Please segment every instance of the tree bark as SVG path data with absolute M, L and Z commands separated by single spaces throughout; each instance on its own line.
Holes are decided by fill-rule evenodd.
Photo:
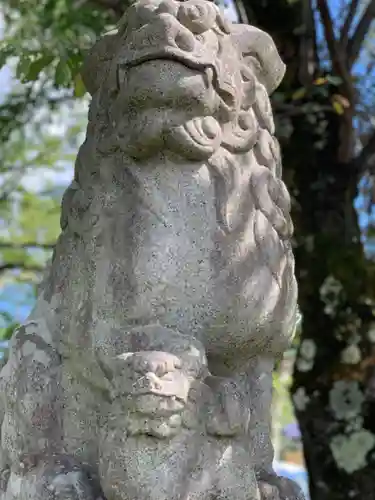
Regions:
M 312 500 L 343 500 L 348 498 L 367 500 L 375 498 L 374 456 L 375 406 L 373 386 L 375 344 L 373 343 L 371 331 L 374 327 L 374 268 L 365 258 L 353 202 L 356 192 L 357 179 L 348 165 L 337 163 L 337 127 L 332 123 L 332 134 L 323 150 L 317 154 L 308 149 L 308 136 L 301 124 L 296 125 L 290 148 L 284 153 L 284 162 L 289 165 L 302 144 L 307 157 L 294 170 L 294 183 L 297 187 L 295 219 L 298 244 L 295 249 L 297 277 L 299 284 L 299 301 L 303 319 L 302 335 L 294 372 L 293 399 L 302 434 Z
M 326 86 L 326 93 L 306 88 L 306 95 L 297 105 L 310 105 L 306 113 L 290 113 L 289 122 L 292 132 L 288 138 L 281 138 L 284 170 L 284 178 L 293 197 L 293 215 L 295 226 L 296 273 L 299 285 L 299 300 L 303 321 L 301 340 L 294 371 L 293 400 L 301 430 L 312 500 L 375 500 L 375 276 L 374 264 L 366 259 L 354 206 L 360 169 L 351 159 L 353 127 L 352 108 L 340 115 L 330 110 L 333 95 L 341 94 L 354 106 L 353 97 L 343 83 L 340 87 Z M 301 60 L 301 45 L 305 42 L 306 32 L 300 28 L 306 0 L 291 2 L 286 0 L 246 1 L 250 4 L 249 21 L 268 31 L 274 38 L 287 66 L 287 74 L 281 89 L 285 96 L 290 96 L 302 86 L 299 69 L 306 61 Z M 334 61 L 333 74 L 337 76 L 342 61 Z M 314 106 L 324 110 L 315 114 L 312 110 Z M 320 68 L 315 66 L 314 74 L 319 76 Z

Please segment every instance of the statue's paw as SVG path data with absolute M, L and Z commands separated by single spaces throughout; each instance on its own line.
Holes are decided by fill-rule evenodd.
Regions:
M 204 382 L 211 388 L 211 395 L 209 409 L 207 414 L 206 429 L 209 434 L 225 437 L 230 437 L 246 433 L 250 419 L 250 414 L 242 392 L 235 382 L 231 380 L 213 376 L 209 376 Z
M 261 472 L 258 475 L 258 486 L 261 500 L 306 500 L 299 486 L 295 482 L 283 477 L 275 475 L 275 473 Z
M 121 379 L 125 382 L 119 386 L 119 390 L 125 398 L 124 400 L 127 411 L 127 429 L 129 434 L 147 434 L 162 438 L 170 437 L 178 433 L 181 426 L 181 414 L 186 406 L 191 380 L 183 370 L 181 360 L 172 354 L 156 351 L 146 351 L 126 354 L 122 358 L 126 361 L 125 376 Z

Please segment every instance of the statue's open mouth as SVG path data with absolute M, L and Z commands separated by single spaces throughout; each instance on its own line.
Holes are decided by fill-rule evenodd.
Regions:
M 137 67 L 150 62 L 157 61 L 173 62 L 173 63 L 181 65 L 190 70 L 208 75 L 208 69 L 211 73 L 210 82 L 213 86 L 217 94 L 221 99 L 225 107 L 230 110 L 234 108 L 236 96 L 235 90 L 221 81 L 220 74 L 214 62 L 199 59 L 191 55 L 188 59 L 184 54 L 180 54 L 174 50 L 169 52 L 165 51 L 151 54 L 150 53 L 139 56 L 132 60 L 128 60 L 123 64 L 126 69 Z
M 144 64 L 149 62 L 158 61 L 164 61 L 176 63 L 182 65 L 187 68 L 191 70 L 200 72 L 204 73 L 207 63 L 193 59 L 194 58 L 189 59 L 181 55 L 174 52 L 159 52 L 161 53 L 147 54 L 143 55 L 132 60 L 126 62 L 125 65 L 126 68 L 133 68 Z M 214 66 L 211 64 L 212 68 Z

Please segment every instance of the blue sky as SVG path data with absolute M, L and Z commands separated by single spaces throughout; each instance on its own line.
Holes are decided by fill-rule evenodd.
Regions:
M 0 312 L 6 312 L 17 321 L 22 322 L 26 319 L 29 314 L 34 303 L 33 289 L 32 289 L 31 285 L 25 284 L 16 284 L 4 286 L 0 289 Z M 0 326 L 3 324 L 1 316 L 0 318 Z
M 8 66 L 4 66 L 0 71 L 0 101 L 2 100 L 4 95 L 10 90 L 11 86 L 12 78 L 12 74 L 10 69 Z M 1 39 L 3 35 L 4 25 L 2 17 L 0 11 L 0 39 Z

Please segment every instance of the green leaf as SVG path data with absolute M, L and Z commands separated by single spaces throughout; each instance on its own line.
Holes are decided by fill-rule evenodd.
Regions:
M 84 96 L 86 92 L 86 88 L 83 81 L 80 73 L 79 73 L 75 76 L 74 81 L 74 93 L 75 97 L 82 97 Z
M 24 81 L 26 75 L 30 66 L 31 62 L 30 56 L 24 56 L 22 57 L 21 57 L 17 65 L 16 72 L 16 77 L 22 81 Z
M 55 81 L 56 85 L 61 86 L 67 86 L 71 83 L 72 77 L 71 71 L 66 61 L 62 60 L 60 60 L 56 67 L 55 74 Z
M 14 55 L 15 51 L 14 52 L 14 47 L 12 47 L 9 45 L 5 43 L 0 45 L 0 69 L 6 64 L 7 60 L 10 56 Z
M 333 85 L 338 86 L 342 83 L 342 79 L 339 77 L 331 75 L 327 75 L 329 76 L 326 76 L 326 80 Z
M 9 340 L 10 340 L 15 329 L 16 329 L 18 325 L 17 323 L 13 323 L 9 325 L 10 326 L 0 328 L 0 340 L 4 341 Z M 0 351 L 4 353 L 5 355 L 4 349 L 1 349 Z
M 68 55 L 67 64 L 68 64 L 70 69 L 73 76 L 76 76 L 80 69 L 82 62 L 82 55 L 79 53 L 71 53 Z
M 313 82 L 315 86 L 316 85 L 319 86 L 319 85 L 323 85 L 327 83 L 328 79 L 324 77 L 319 77 L 321 78 L 318 78 Z
M 41 71 L 51 64 L 54 59 L 54 55 L 43 55 L 31 63 L 28 68 L 25 77 L 25 79 L 29 81 L 33 81 L 37 80 Z
M 344 114 L 345 110 L 346 109 L 350 108 L 350 103 L 348 99 L 343 96 L 339 94 L 334 94 L 331 99 L 331 102 L 334 109 L 336 113 L 340 115 Z
M 294 92 L 292 96 L 292 100 L 295 101 L 303 98 L 306 94 L 306 89 L 302 87 Z
M 0 69 L 2 69 L 6 63 L 6 62 L 8 58 L 9 57 L 7 53 L 3 51 L 0 51 Z
M 317 95 L 319 94 L 320 95 L 324 97 L 326 97 L 329 95 L 329 91 L 327 86 L 323 85 L 319 86 L 315 86 L 314 89 L 314 94 Z

